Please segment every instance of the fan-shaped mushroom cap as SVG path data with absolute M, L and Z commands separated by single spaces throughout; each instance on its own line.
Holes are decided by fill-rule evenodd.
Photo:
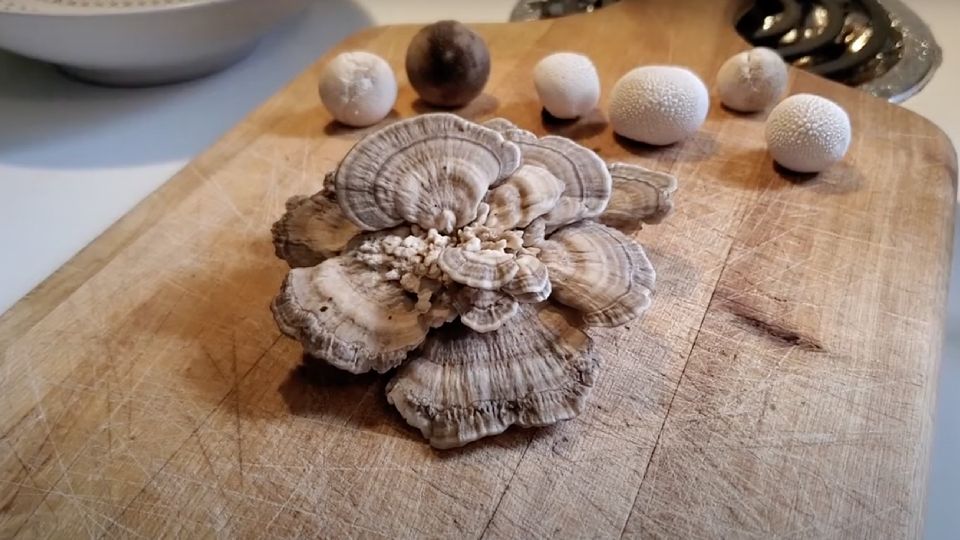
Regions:
M 565 137 L 552 136 L 538 137 L 532 132 L 518 127 L 509 120 L 502 118 L 493 118 L 483 122 L 484 126 L 499 132 L 520 147 L 523 164 L 538 166 L 547 170 L 564 184 L 564 190 L 554 209 L 545 216 L 544 228 L 548 233 L 566 224 L 599 215 L 605 208 L 611 192 L 611 179 L 605 163 L 596 153 Z
M 475 333 L 461 325 L 447 325 L 430 338 L 416 357 L 404 366 L 387 386 L 387 398 L 410 424 L 419 429 L 435 448 L 452 448 L 505 431 L 511 424 L 527 427 L 547 425 L 575 417 L 582 409 L 586 395 L 594 383 L 598 362 L 591 353 L 591 341 L 571 312 L 549 303 L 521 305 L 515 318 L 495 332 Z
M 544 240 L 546 233 L 546 227 L 544 218 L 542 217 L 533 220 L 530 225 L 525 228 L 522 236 L 523 240 L 523 245 L 528 247 L 537 245 Z
M 501 117 L 495 117 L 482 122 L 483 126 L 501 133 L 504 133 L 509 130 L 513 129 L 517 129 L 517 126 L 509 120 Z
M 483 249 L 475 251 L 468 250 L 461 247 L 452 247 L 444 249 L 438 260 L 441 270 L 455 282 L 475 288 L 486 290 L 497 290 L 504 284 L 511 280 L 518 271 L 518 267 L 514 255 L 500 251 Z
M 637 165 L 622 163 L 613 163 L 609 167 L 612 179 L 612 193 L 607 207 L 599 219 L 604 224 L 629 232 L 639 229 L 642 223 L 653 224 L 659 223 L 672 212 L 674 206 L 672 196 L 677 188 L 677 179 L 670 174 L 653 171 Z
M 519 255 L 516 260 L 519 269 L 515 276 L 500 289 L 523 303 L 536 303 L 546 300 L 551 293 L 552 289 L 547 268 L 540 260 L 531 255 Z
M 536 165 L 547 170 L 564 183 L 564 190 L 554 209 L 545 215 L 546 230 L 549 232 L 564 225 L 583 219 L 598 216 L 605 208 L 611 192 L 611 177 L 603 160 L 594 152 L 567 138 L 556 136 L 546 136 L 538 139 L 533 133 L 520 129 L 506 130 L 504 136 L 517 144 L 520 148 L 524 165 Z
M 318 357 L 339 368 L 355 373 L 361 373 L 373 370 L 384 372 L 400 364 L 409 352 L 422 343 L 429 329 L 429 321 L 422 319 L 414 304 L 397 283 L 386 280 L 383 275 L 345 254 L 326 260 L 313 268 L 294 268 L 288 273 L 281 290 L 272 305 L 275 320 L 282 332 L 300 341 L 306 353 Z
M 619 231 L 592 221 L 584 221 L 559 230 L 536 247 L 541 247 L 540 258 L 548 269 L 553 287 L 553 298 L 582 312 L 585 322 L 592 326 L 618 326 L 635 318 L 649 307 L 655 279 L 654 269 L 639 245 Z
M 483 290 L 466 287 L 460 291 L 455 301 L 456 306 L 463 324 L 476 331 L 482 333 L 494 331 L 498 329 L 516 314 L 518 307 L 517 301 L 511 297 L 496 291 Z
M 290 198 L 286 204 L 286 213 L 271 227 L 276 256 L 287 261 L 291 267 L 303 267 L 314 266 L 342 251 L 349 241 L 361 232 L 357 227 L 344 216 L 338 204 L 326 192 L 322 191 L 309 197 L 297 196 Z
M 448 233 L 476 218 L 477 206 L 491 184 L 512 174 L 520 164 L 519 149 L 497 132 L 448 113 L 435 113 L 415 117 L 389 125 L 365 137 L 350 150 L 339 166 L 334 179 L 339 203 L 345 215 L 363 230 L 379 230 L 405 222 Z
M 534 219 L 549 212 L 556 204 L 564 189 L 564 184 L 547 170 L 536 165 L 523 165 L 506 180 L 487 194 L 486 201 L 489 205 L 489 212 L 485 221 L 487 227 L 500 231 L 526 227 Z

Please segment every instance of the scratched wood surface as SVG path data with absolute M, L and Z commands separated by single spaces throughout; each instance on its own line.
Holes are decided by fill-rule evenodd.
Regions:
M 632 144 L 615 138 L 599 113 L 573 125 L 543 124 L 530 80 L 531 67 L 543 54 L 560 49 L 583 51 L 596 61 L 607 97 L 615 78 L 637 64 L 676 63 L 690 66 L 710 84 L 723 58 L 744 47 L 730 27 L 737 3 L 651 0 L 608 8 L 589 16 L 528 24 L 478 26 L 493 51 L 493 70 L 487 93 L 460 113 L 475 119 L 502 115 L 531 130 L 572 136 L 602 155 L 672 172 L 680 178 L 676 213 L 663 224 L 638 232 L 660 274 L 654 306 L 647 316 L 623 329 L 597 331 L 604 370 L 582 417 L 549 429 L 515 430 L 456 451 L 434 452 L 384 401 L 384 378 L 343 376 L 331 370 L 301 367 L 300 346 L 278 334 L 267 307 L 286 270 L 273 256 L 268 230 L 289 195 L 312 192 L 361 133 L 332 125 L 314 91 L 321 61 L 277 94 L 0 319 L 0 537 L 487 537 L 876 538 L 920 535 L 955 198 L 955 155 L 946 137 L 929 123 L 904 109 L 805 74 L 793 73 L 791 92 L 818 92 L 838 100 L 850 113 L 855 137 L 845 161 L 816 178 L 799 178 L 778 172 L 764 150 L 761 115 L 735 115 L 714 104 L 704 128 L 690 140 L 662 149 Z M 337 48 L 376 50 L 396 67 L 401 88 L 395 118 L 423 112 L 403 75 L 402 57 L 415 26 L 365 30 Z

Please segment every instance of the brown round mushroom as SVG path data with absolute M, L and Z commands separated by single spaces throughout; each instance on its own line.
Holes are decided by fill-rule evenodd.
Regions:
M 405 63 L 407 76 L 412 86 L 424 101 L 432 105 L 443 107 L 457 107 L 467 104 L 481 93 L 488 79 L 490 71 L 490 55 L 484 40 L 477 34 L 461 23 L 446 19 L 424 27 L 413 38 L 407 50 Z

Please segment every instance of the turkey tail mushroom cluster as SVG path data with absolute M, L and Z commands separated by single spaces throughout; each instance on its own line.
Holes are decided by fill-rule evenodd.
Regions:
M 292 267 L 271 307 L 281 332 L 300 341 L 306 353 L 352 373 L 398 369 L 387 387 L 388 401 L 437 448 L 457 447 L 514 426 L 542 426 L 577 416 L 598 372 L 588 332 L 590 326 L 622 326 L 650 307 L 656 273 L 641 246 L 628 235 L 645 224 L 657 223 L 673 210 L 674 177 L 625 163 L 606 164 L 594 152 L 560 136 L 539 137 L 500 118 L 476 124 L 451 114 L 435 113 L 393 123 L 363 138 L 352 148 L 316 195 L 293 197 L 272 230 L 276 254 Z

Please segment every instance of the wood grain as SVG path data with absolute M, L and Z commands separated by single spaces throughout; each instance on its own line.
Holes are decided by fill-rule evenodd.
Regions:
M 714 106 L 703 129 L 691 140 L 661 149 L 615 139 L 600 113 L 572 125 L 544 124 L 529 78 L 533 63 L 554 50 L 580 50 L 595 59 L 606 93 L 619 75 L 638 64 L 676 63 L 690 66 L 709 83 L 725 57 L 745 47 L 729 26 L 737 3 L 651 0 L 617 5 L 586 16 L 534 23 L 477 26 L 492 48 L 493 70 L 486 94 L 460 112 L 473 119 L 502 115 L 531 130 L 572 136 L 604 156 L 671 172 L 681 178 L 675 215 L 638 233 L 660 275 L 654 307 L 643 319 L 620 329 L 598 331 L 604 372 L 582 417 L 546 430 L 516 430 L 457 451 L 435 452 L 385 402 L 382 377 L 353 377 L 318 367 L 301 367 L 300 346 L 279 335 L 267 308 L 286 270 L 273 256 L 268 231 L 288 196 L 318 190 L 322 177 L 362 133 L 335 126 L 318 104 L 315 86 L 322 58 L 0 319 L 0 536 L 437 537 L 788 537 L 899 538 L 920 536 L 954 212 L 956 159 L 948 139 L 925 119 L 861 93 L 802 73 L 793 73 L 791 91 L 827 94 L 849 110 L 855 137 L 845 161 L 815 178 L 797 178 L 776 170 L 763 149 L 763 115 L 742 116 Z M 424 112 L 402 75 L 403 51 L 416 26 L 374 28 L 351 38 L 329 54 L 360 47 L 386 56 L 402 79 L 395 118 Z

